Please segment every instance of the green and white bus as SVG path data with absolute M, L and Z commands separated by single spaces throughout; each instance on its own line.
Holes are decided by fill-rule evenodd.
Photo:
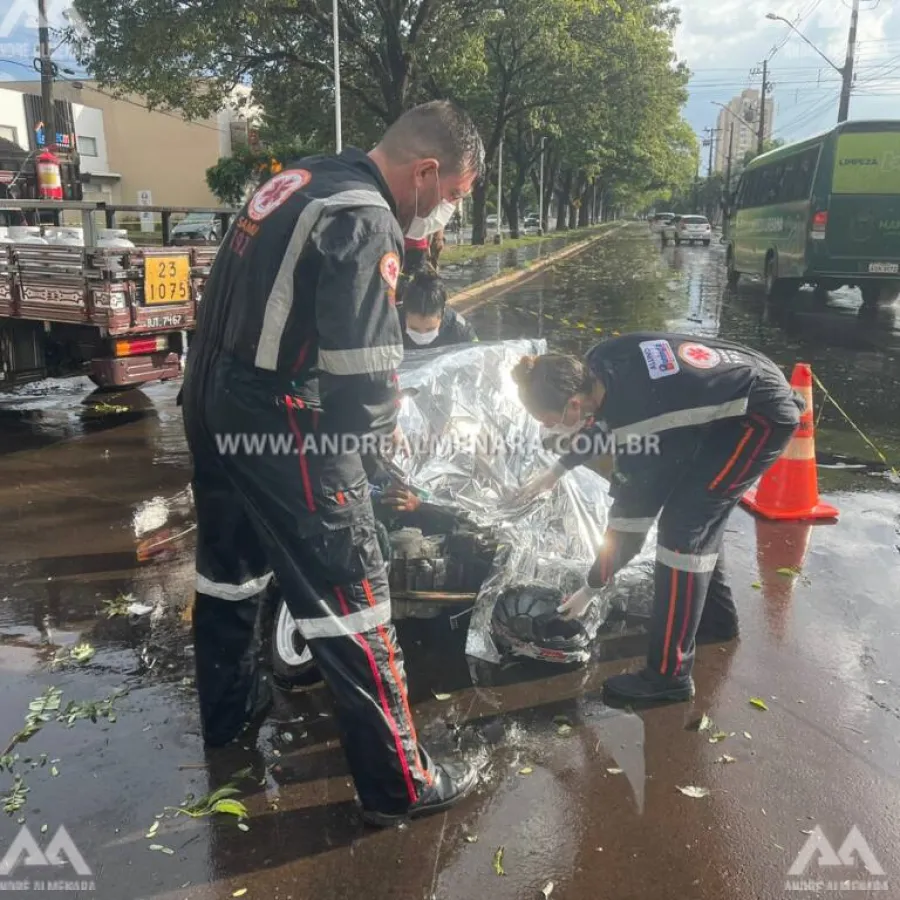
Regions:
M 775 301 L 793 295 L 802 284 L 813 284 L 819 296 L 843 286 L 859 287 L 866 307 L 890 304 L 900 293 L 900 120 L 846 121 L 825 133 L 760 155 L 748 164 L 731 199 L 726 231 L 728 280 L 733 287 L 742 274 L 764 277 L 767 296 Z

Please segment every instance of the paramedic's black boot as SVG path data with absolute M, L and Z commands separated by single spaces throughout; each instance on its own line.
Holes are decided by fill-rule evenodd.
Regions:
M 612 705 L 628 702 L 685 701 L 694 696 L 694 684 L 691 676 L 677 676 L 669 677 L 660 675 L 645 668 L 635 673 L 627 673 L 610 677 L 604 684 L 604 699 Z
M 382 827 L 387 827 L 411 820 L 443 812 L 471 793 L 477 783 L 477 769 L 464 762 L 446 762 L 434 764 L 433 784 L 423 791 L 418 801 L 402 812 L 386 813 L 363 809 L 362 817 L 369 824 Z

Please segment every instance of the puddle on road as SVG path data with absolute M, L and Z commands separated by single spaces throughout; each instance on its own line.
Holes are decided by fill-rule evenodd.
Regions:
M 784 529 L 735 525 L 732 581 L 757 649 L 703 656 L 696 703 L 647 716 L 609 710 L 597 699 L 600 683 L 619 663 L 566 674 L 523 666 L 474 674 L 463 654 L 466 621 L 412 620 L 398 623 L 420 735 L 437 752 L 460 749 L 485 770 L 481 795 L 464 811 L 406 831 L 373 836 L 357 825 L 334 724 L 321 689 L 286 699 L 294 721 L 265 727 L 259 744 L 214 762 L 200 747 L 193 687 L 188 609 L 193 584 L 193 529 L 187 452 L 172 384 L 137 391 L 133 417 L 86 428 L 80 404 L 92 387 L 72 381 L 60 393 L 47 384 L 0 402 L 16 428 L 2 421 L 0 555 L 0 718 L 18 728 L 30 700 L 54 682 L 77 699 L 99 698 L 127 684 L 120 720 L 37 737 L 28 751 L 62 757 L 60 780 L 35 776 L 27 821 L 60 820 L 85 835 L 82 851 L 107 874 L 107 896 L 126 896 L 134 884 L 147 896 L 208 899 L 178 886 L 221 878 L 216 897 L 250 884 L 267 896 L 286 896 L 285 884 L 302 883 L 310 896 L 328 896 L 337 880 L 362 894 L 378 868 L 405 860 L 388 879 L 400 896 L 535 897 L 549 880 L 561 886 L 583 868 L 613 896 L 653 862 L 646 848 L 670 842 L 672 822 L 726 869 L 746 852 L 745 825 L 729 834 L 731 823 L 750 817 L 730 799 L 748 790 L 745 767 L 716 765 L 715 756 L 733 751 L 748 765 L 751 747 L 719 749 L 685 731 L 686 721 L 720 705 L 730 711 L 739 735 L 741 718 L 735 711 L 788 656 L 803 676 L 787 679 L 798 696 L 851 735 L 866 732 L 885 760 L 896 750 L 896 732 L 872 724 L 872 696 L 900 685 L 893 649 L 900 630 L 896 593 L 900 539 L 897 489 L 885 475 L 850 469 L 820 471 L 820 486 L 843 512 L 840 528 Z M 579 353 L 613 331 L 678 329 L 750 342 L 786 366 L 808 360 L 849 413 L 895 461 L 900 457 L 898 331 L 858 316 L 851 291 L 821 311 L 806 296 L 782 311 L 767 310 L 756 287 L 726 291 L 721 248 L 661 248 L 630 228 L 477 310 L 470 316 L 482 339 L 543 335 L 553 348 Z M 250 796 L 251 832 L 243 835 L 231 821 L 189 823 L 160 837 L 177 849 L 173 860 L 148 851 L 143 835 L 163 806 L 205 793 L 251 762 L 265 774 Z M 832 409 L 825 409 L 817 434 L 821 451 L 866 459 L 869 452 Z M 89 664 L 50 670 L 52 654 L 84 641 L 97 649 Z M 104 601 L 126 593 L 153 610 L 135 619 L 105 617 Z M 674 793 L 674 783 L 687 778 L 723 791 L 705 807 Z M 704 896 L 734 896 L 719 874 L 705 873 Z M 495 876 L 490 860 L 503 845 L 506 877 Z M 805 578 L 787 579 L 777 569 L 800 566 Z M 783 793 L 794 787 L 790 773 L 781 773 Z M 564 737 L 558 732 L 561 718 L 573 727 Z M 818 683 L 825 670 L 836 683 Z

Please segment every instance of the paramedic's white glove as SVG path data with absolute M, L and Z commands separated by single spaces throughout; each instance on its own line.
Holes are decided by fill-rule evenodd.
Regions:
M 544 493 L 551 490 L 565 473 L 566 469 L 559 463 L 556 464 L 533 477 L 523 486 L 518 491 L 515 496 L 516 502 L 521 503 L 527 503 Z
M 568 597 L 558 606 L 557 611 L 562 619 L 567 620 L 581 618 L 589 609 L 593 603 L 595 598 L 595 592 L 588 587 L 583 587 Z

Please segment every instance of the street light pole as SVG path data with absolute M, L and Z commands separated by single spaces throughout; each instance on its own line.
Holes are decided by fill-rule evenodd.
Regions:
M 544 147 L 546 138 L 542 136 L 541 141 L 540 164 L 539 210 L 539 235 L 543 235 L 545 230 L 544 225 Z
M 844 66 L 838 66 L 793 25 L 790 21 L 783 17 L 770 12 L 766 17 L 771 20 L 783 22 L 793 31 L 838 73 L 842 78 L 842 89 L 839 108 L 838 119 L 839 123 L 847 120 L 849 113 L 849 102 L 852 89 L 853 65 L 856 50 L 857 30 L 859 11 L 859 0 L 853 0 L 850 28 L 848 42 L 847 53 Z
M 333 0 L 332 6 L 333 18 L 333 35 L 334 69 L 335 113 L 335 137 L 336 153 L 342 153 L 342 126 L 341 103 L 339 25 L 338 12 L 338 0 Z
M 503 208 L 502 203 L 502 184 L 503 162 L 503 139 L 501 138 L 499 143 L 498 154 L 498 173 L 497 196 L 497 232 L 495 240 L 498 244 L 502 242 Z

